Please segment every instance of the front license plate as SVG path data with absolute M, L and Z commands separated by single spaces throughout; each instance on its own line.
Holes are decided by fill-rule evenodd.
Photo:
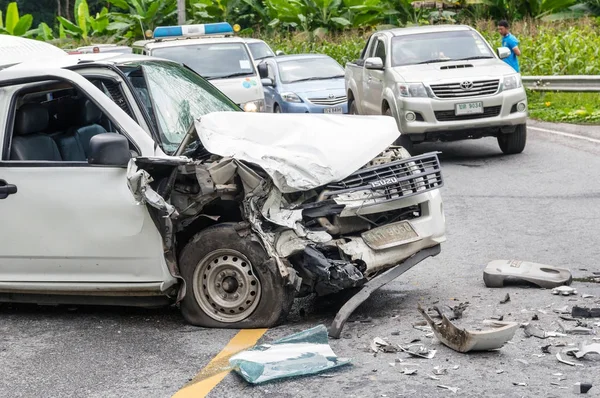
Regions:
M 455 113 L 457 116 L 462 115 L 476 114 L 480 114 L 484 112 L 483 102 L 473 102 L 471 103 L 457 104 L 455 109 Z
M 408 221 L 401 221 L 373 229 L 365 232 L 361 235 L 366 244 L 374 250 L 378 250 L 385 249 L 418 240 L 419 239 L 418 235 L 412 226 Z
M 331 108 L 326 108 L 324 109 L 324 113 L 329 114 L 342 114 L 343 112 L 343 111 L 342 107 L 333 107 Z

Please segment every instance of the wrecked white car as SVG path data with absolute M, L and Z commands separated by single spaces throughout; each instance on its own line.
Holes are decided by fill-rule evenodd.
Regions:
M 445 223 L 440 192 L 443 182 L 439 163 L 435 152 L 412 157 L 401 148 L 388 147 L 397 137 L 396 125 L 388 118 L 318 115 L 267 115 L 230 111 L 214 112 L 197 118 L 185 134 L 166 135 L 158 142 L 123 110 L 123 103 L 114 102 L 81 74 L 62 69 L 21 69 L 0 71 L 0 139 L 3 144 L 0 161 L 0 203 L 5 227 L 0 237 L 0 300 L 12 302 L 125 304 L 148 306 L 178 303 L 187 322 L 208 327 L 252 328 L 273 326 L 285 318 L 295 297 L 314 293 L 324 295 L 355 287 L 363 288 L 338 315 L 330 332 L 337 335 L 349 313 L 373 291 L 429 256 L 437 255 L 445 238 Z M 184 122 L 189 115 L 169 115 L 165 119 Z M 64 119 L 78 122 L 65 128 Z

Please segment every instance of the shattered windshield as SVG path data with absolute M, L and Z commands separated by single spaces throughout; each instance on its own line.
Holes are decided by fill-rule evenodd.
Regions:
M 221 92 L 192 71 L 177 63 L 158 61 L 148 61 L 138 64 L 138 68 L 130 69 L 125 73 L 136 90 L 160 135 L 163 150 L 171 155 L 178 147 L 194 119 L 211 112 L 228 111 L 241 111 L 238 107 Z
M 475 59 L 494 58 L 494 55 L 482 38 L 477 32 L 466 30 L 459 31 L 450 31 L 404 35 L 393 37 L 391 41 L 392 66 L 398 66 L 422 64 L 438 62 Z

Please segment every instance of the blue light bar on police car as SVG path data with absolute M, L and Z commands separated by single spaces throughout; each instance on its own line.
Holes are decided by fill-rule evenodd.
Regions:
M 154 29 L 153 36 L 155 38 L 183 37 L 209 35 L 213 35 L 233 33 L 233 27 L 227 22 L 221 22 L 217 23 L 201 24 L 158 27 Z

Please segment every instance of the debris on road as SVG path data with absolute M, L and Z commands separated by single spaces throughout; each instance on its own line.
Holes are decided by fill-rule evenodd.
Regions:
M 527 385 L 526 383 L 520 382 L 512 382 L 513 385 L 517 386 L 521 386 L 526 387 Z
M 515 359 L 515 361 L 520 363 L 524 365 L 529 365 L 529 362 L 525 360 L 521 359 Z
M 530 324 L 528 324 L 524 329 L 524 333 L 526 337 L 536 337 L 541 339 L 545 339 L 549 337 L 546 333 L 546 332 Z
M 504 370 L 500 369 L 498 369 L 497 371 L 496 369 L 496 374 L 500 374 L 504 373 Z
M 406 348 L 399 346 L 400 350 L 405 352 L 414 357 L 418 357 L 428 359 L 433 359 L 437 351 L 432 349 L 427 349 L 424 345 L 420 344 L 414 344 Z
M 494 316 L 490 317 L 491 319 L 499 321 L 503 321 L 504 317 L 504 315 L 499 315 L 501 316 Z
M 545 346 L 543 346 L 541 347 L 542 353 L 551 354 L 550 349 L 550 348 L 552 345 L 553 344 L 549 344 Z
M 396 353 L 399 349 L 395 346 L 386 342 L 386 341 L 379 337 L 375 337 L 371 343 L 370 348 L 374 353 L 377 353 L 381 351 L 387 353 Z
M 462 318 L 463 313 L 467 308 L 469 305 L 468 301 L 467 303 L 461 303 L 457 306 L 451 307 L 449 307 L 453 313 L 453 317 L 450 317 L 450 320 L 454 320 Z
M 554 295 L 564 295 L 562 296 L 576 295 L 578 294 L 577 290 L 571 287 L 567 286 L 561 286 L 554 288 L 551 293 Z
M 429 378 L 433 380 L 440 381 L 438 380 L 442 380 L 438 377 L 433 375 L 425 375 Z
M 579 383 L 579 382 L 574 384 L 574 388 L 573 389 L 574 393 L 579 394 L 585 394 L 591 389 L 593 385 L 590 383 Z
M 533 315 L 531 320 L 534 321 L 540 320 L 539 319 L 539 318 L 537 314 L 535 314 Z
M 562 314 L 571 314 L 571 311 L 568 310 L 568 306 L 565 305 L 564 307 L 557 308 L 553 310 L 555 313 Z
M 483 275 L 484 282 L 486 286 L 495 288 L 504 286 L 507 281 L 512 281 L 517 280 L 532 283 L 542 288 L 553 288 L 562 285 L 569 285 L 572 281 L 571 272 L 567 269 L 559 268 L 542 264 L 515 260 L 496 260 L 489 263 L 484 270 Z
M 468 331 L 465 329 L 460 329 L 450 322 L 447 317 L 443 316 L 441 323 L 437 324 L 432 319 L 423 309 L 419 304 L 418 310 L 425 319 L 426 319 L 437 339 L 447 346 L 459 352 L 464 353 L 471 351 L 494 350 L 502 347 L 506 342 L 512 338 L 519 327 L 519 324 L 515 322 L 495 322 L 500 327 L 485 331 Z
M 458 392 L 459 388 L 455 387 L 452 387 L 443 385 L 439 385 L 436 387 L 449 390 L 456 394 Z
M 584 335 L 589 335 L 596 334 L 594 330 L 590 328 L 579 326 L 570 329 L 566 328 L 563 324 L 559 323 L 559 326 L 562 331 L 567 334 Z
M 510 301 L 510 295 L 507 293 L 504 299 L 499 302 L 500 304 L 504 304 Z
M 582 298 L 586 299 L 589 298 L 593 298 L 596 296 L 589 294 L 583 294 L 582 297 Z
M 563 358 L 560 352 L 557 352 L 556 357 L 559 362 L 572 366 L 583 366 L 582 364 L 578 364 L 574 362 L 568 361 L 564 359 Z
M 416 375 L 418 370 L 416 369 L 407 369 L 405 368 L 402 373 L 406 375 Z
M 575 318 L 595 318 L 600 317 L 600 308 L 590 308 L 584 307 L 574 306 L 571 312 L 571 316 Z
M 309 329 L 296 333 L 270 343 L 260 344 L 232 356 L 228 361 L 237 373 L 248 382 L 252 384 L 258 384 L 271 380 L 318 373 L 345 365 L 350 364 L 351 360 L 346 358 L 337 357 L 329 345 L 327 329 L 323 324 Z
M 441 366 L 436 366 L 435 368 L 434 366 L 433 373 L 436 375 L 446 375 L 447 373 L 447 369 L 443 368 L 439 367 Z M 457 367 L 456 369 L 458 369 Z
M 578 351 L 575 352 L 575 357 L 579 359 L 590 353 L 595 353 L 599 355 L 600 355 L 600 343 L 595 343 L 588 345 L 584 344 L 586 343 L 581 343 L 580 347 L 579 347 Z

